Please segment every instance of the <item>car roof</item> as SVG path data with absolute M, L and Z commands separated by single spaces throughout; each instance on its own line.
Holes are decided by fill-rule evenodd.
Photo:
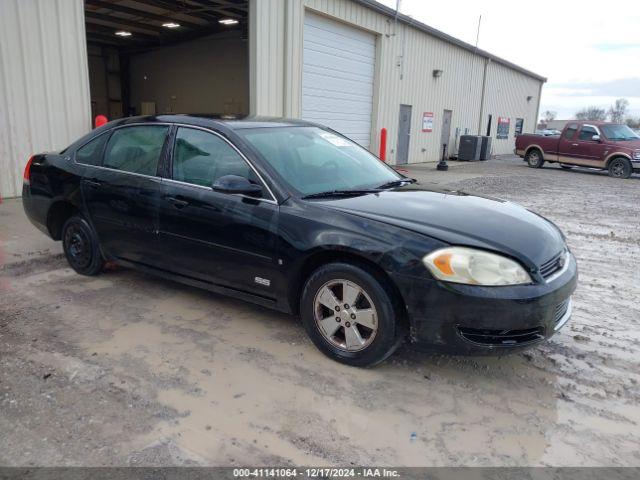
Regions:
M 156 115 L 128 117 L 108 123 L 112 126 L 118 126 L 137 123 L 179 123 L 197 126 L 220 127 L 225 127 L 235 130 L 254 128 L 266 128 L 300 126 L 316 126 L 316 124 L 302 120 L 279 117 L 245 116 L 228 116 L 216 114 L 166 114 L 162 115 Z

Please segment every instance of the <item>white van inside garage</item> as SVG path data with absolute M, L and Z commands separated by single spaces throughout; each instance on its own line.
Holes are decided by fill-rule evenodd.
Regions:
M 248 11 L 248 0 L 192 0 L 177 2 L 162 0 L 125 0 L 117 2 L 100 0 L 86 0 L 84 9 L 89 73 L 92 118 L 103 114 L 110 120 L 125 116 L 179 113 L 203 113 L 239 116 L 249 114 Z

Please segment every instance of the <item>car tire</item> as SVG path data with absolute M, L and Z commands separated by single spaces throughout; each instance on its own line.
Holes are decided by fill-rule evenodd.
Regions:
M 303 324 L 308 334 L 314 343 L 324 354 L 337 361 L 351 366 L 364 367 L 374 366 L 389 357 L 403 341 L 404 333 L 398 300 L 393 297 L 392 290 L 386 283 L 379 280 L 380 276 L 366 267 L 345 263 L 331 263 L 317 269 L 306 281 L 300 301 L 300 313 Z
M 561 168 L 568 170 L 569 170 L 573 168 L 573 165 L 560 164 Z
M 608 175 L 614 178 L 628 179 L 631 175 L 633 171 L 632 165 L 628 159 L 622 157 L 618 157 L 611 160 L 608 166 Z
M 82 275 L 93 276 L 99 274 L 102 270 L 104 266 L 104 260 L 101 253 L 97 237 L 93 230 L 83 216 L 79 215 L 74 215 L 65 222 L 62 231 L 62 237 L 63 249 L 68 262 L 73 270 Z
M 534 148 L 527 152 L 525 159 L 529 167 L 534 168 L 541 168 L 544 164 L 544 159 L 541 152 L 538 149 Z

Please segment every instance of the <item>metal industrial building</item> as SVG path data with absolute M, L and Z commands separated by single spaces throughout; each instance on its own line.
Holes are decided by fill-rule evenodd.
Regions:
M 327 124 L 377 153 L 381 128 L 388 129 L 387 161 L 393 164 L 438 161 L 445 143 L 449 154 L 455 154 L 460 134 L 490 134 L 493 155 L 511 153 L 517 132 L 531 132 L 535 128 L 544 78 L 429 27 L 371 0 L 3 0 L 0 4 L 0 196 L 20 196 L 23 167 L 31 153 L 61 149 L 91 128 L 91 118 L 102 113 L 111 119 L 125 115 L 151 113 L 214 113 L 298 117 Z

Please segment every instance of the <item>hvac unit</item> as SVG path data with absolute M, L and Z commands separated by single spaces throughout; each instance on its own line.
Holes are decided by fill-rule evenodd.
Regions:
M 492 138 L 489 136 L 482 136 L 481 139 L 480 160 L 489 160 L 491 156 L 491 146 Z
M 480 155 L 482 143 L 482 137 L 478 136 L 470 135 L 462 135 L 460 138 L 460 142 L 458 150 L 458 160 L 473 161 L 480 160 Z

